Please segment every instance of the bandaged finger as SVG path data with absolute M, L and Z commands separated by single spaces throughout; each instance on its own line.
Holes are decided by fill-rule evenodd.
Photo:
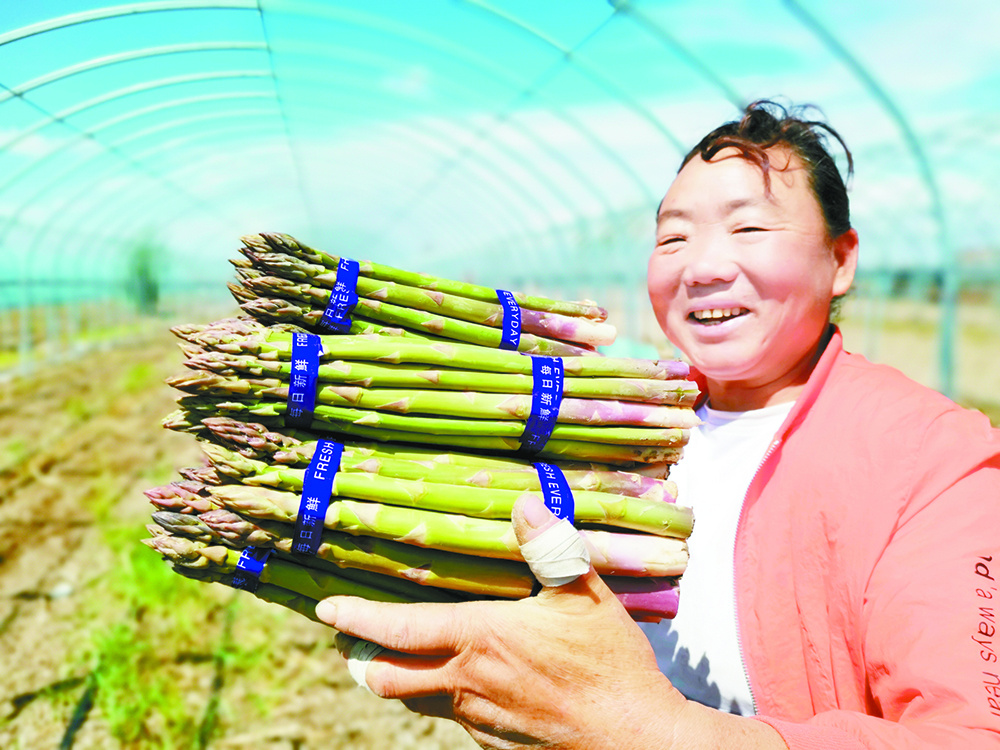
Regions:
M 585 542 L 574 526 L 567 519 L 562 519 L 532 539 L 520 545 L 521 554 L 537 580 L 545 587 L 558 587 L 571 582 L 588 571 L 590 567 L 590 557 Z
M 359 686 L 370 692 L 373 692 L 367 682 L 367 672 L 370 662 L 384 651 L 384 647 L 374 643 L 341 633 L 337 633 L 335 640 L 335 647 L 346 657 L 349 674 Z

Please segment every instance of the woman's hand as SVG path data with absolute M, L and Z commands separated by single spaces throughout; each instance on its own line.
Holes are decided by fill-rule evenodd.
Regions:
M 389 648 L 369 663 L 361 678 L 377 696 L 401 699 L 412 711 L 458 721 L 483 748 L 522 748 L 526 747 L 602 749 L 756 746 L 752 743 L 731 745 L 727 741 L 749 739 L 740 725 L 730 734 L 731 721 L 773 733 L 767 725 L 736 719 L 688 702 L 659 671 L 649 642 L 592 567 L 584 574 L 566 585 L 542 589 L 537 596 L 516 601 L 480 601 L 457 604 L 385 604 L 352 597 L 335 597 L 322 601 L 316 609 L 320 619 L 346 634 Z M 515 531 L 522 545 L 557 522 L 540 501 L 530 497 L 518 502 L 513 513 Z
M 465 727 L 476 741 L 485 748 L 541 747 L 670 747 L 669 717 L 683 710 L 686 702 L 660 673 L 648 641 L 591 566 L 586 574 L 559 588 L 544 588 L 537 596 L 517 601 L 487 601 L 456 604 L 384 604 L 351 597 L 328 598 L 316 610 L 320 618 L 340 631 L 389 648 L 368 665 L 365 681 L 374 693 L 385 698 L 398 698 L 419 713 L 453 719 Z M 523 544 L 557 521 L 537 499 L 530 498 L 526 519 L 522 501 L 515 510 L 515 531 Z

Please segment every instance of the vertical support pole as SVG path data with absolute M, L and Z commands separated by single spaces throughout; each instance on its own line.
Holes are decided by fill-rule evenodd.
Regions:
M 895 123 L 916 162 L 919 174 L 929 193 L 932 215 L 938 228 L 939 266 L 942 270 L 940 337 L 938 354 L 939 390 L 947 396 L 954 397 L 954 352 L 956 316 L 960 279 L 949 237 L 944 206 L 933 169 L 919 139 L 902 112 L 865 67 L 861 65 L 827 28 L 803 8 L 797 0 L 784 0 L 785 4 L 854 74 Z

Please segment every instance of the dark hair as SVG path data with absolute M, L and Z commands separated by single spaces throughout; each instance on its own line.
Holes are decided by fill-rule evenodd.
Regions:
M 797 115 L 812 107 L 808 105 L 790 110 L 778 103 L 768 100 L 758 100 L 747 106 L 741 119 L 724 124 L 706 135 L 684 158 L 681 168 L 698 154 L 707 162 L 724 148 L 731 147 L 740 151 L 742 158 L 757 165 L 762 171 L 766 190 L 770 191 L 770 161 L 766 149 L 785 146 L 802 161 L 808 172 L 809 184 L 821 208 L 829 237 L 836 238 L 851 228 L 846 185 L 834 160 L 826 146 L 826 135 L 832 136 L 844 150 L 848 163 L 847 176 L 853 175 L 853 158 L 843 139 L 832 127 L 821 121 L 805 119 Z

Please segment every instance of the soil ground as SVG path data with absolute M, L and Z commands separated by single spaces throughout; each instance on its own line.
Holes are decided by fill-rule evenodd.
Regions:
M 477 747 L 456 724 L 415 716 L 397 702 L 383 701 L 357 688 L 332 645 L 333 630 L 221 586 L 187 581 L 169 571 L 153 552 L 139 544 L 151 510 L 142 490 L 177 479 L 176 469 L 200 463 L 194 439 L 160 428 L 160 420 L 173 409 L 173 393 L 162 380 L 180 369 L 180 354 L 168 333 L 89 354 L 0 386 L 0 653 L 0 747 L 15 750 L 50 748 L 213 748 L 220 750 L 337 748 L 439 750 Z M 156 598 L 163 587 L 175 587 L 187 595 L 176 610 Z M 173 634 L 167 624 L 188 632 Z

